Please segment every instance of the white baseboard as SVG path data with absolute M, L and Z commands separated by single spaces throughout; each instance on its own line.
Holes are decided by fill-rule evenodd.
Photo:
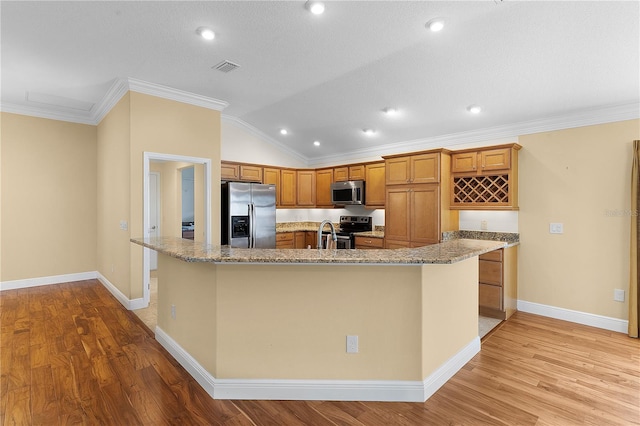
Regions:
M 452 377 L 481 350 L 481 341 L 479 337 L 475 337 L 468 345 L 449 359 L 424 380 L 424 393 L 422 401 L 426 401 L 430 397 Z
M 273 379 L 217 379 L 208 372 L 184 349 L 159 327 L 156 327 L 155 334 L 156 339 L 194 378 L 213 399 L 284 400 L 313 400 L 358 401 L 415 402 L 423 402 L 432 395 L 480 350 L 480 339 L 476 338 L 423 381 L 334 380 L 295 380 Z
M 7 281 L 0 282 L 0 291 L 20 289 L 46 285 L 50 285 L 70 282 L 87 280 L 92 279 L 96 279 L 99 274 L 95 271 L 86 272 L 60 275 L 24 279 Z
M 142 308 L 147 307 L 147 303 L 146 305 L 143 298 L 131 299 L 127 298 L 122 292 L 105 277 L 99 272 L 96 272 L 97 276 L 96 277 L 111 294 L 128 310 L 133 310 Z
M 149 305 L 145 303 L 143 298 L 129 299 L 119 290 L 105 277 L 100 272 L 94 271 L 87 272 L 59 275 L 7 281 L 0 282 L 0 291 L 20 289 L 39 286 L 66 283 L 94 279 L 98 279 L 109 291 L 126 309 L 131 310 L 143 308 Z
M 616 332 L 624 333 L 628 333 L 628 321 L 584 312 L 535 303 L 522 300 L 518 300 L 517 305 L 517 309 L 521 311 L 557 319 L 563 320 Z

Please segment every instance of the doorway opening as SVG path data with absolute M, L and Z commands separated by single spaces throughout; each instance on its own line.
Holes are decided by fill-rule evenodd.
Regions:
M 181 221 L 176 221 L 176 226 L 161 226 L 162 209 L 159 204 L 162 197 L 162 190 L 159 190 L 160 195 L 155 201 L 151 195 L 152 189 L 151 162 L 169 162 L 184 163 L 183 167 L 198 166 L 202 173 L 202 198 L 199 202 L 197 196 L 194 204 L 201 205 L 202 215 L 202 223 L 197 226 L 199 239 L 206 244 L 211 244 L 211 191 L 212 159 L 150 152 L 144 152 L 143 159 L 143 228 L 145 232 L 145 237 L 171 235 L 167 233 L 176 228 L 181 229 Z M 150 298 L 150 287 L 152 264 L 152 250 L 144 247 L 142 276 L 143 296 L 143 307 L 148 307 Z M 151 215 L 155 208 L 157 214 Z

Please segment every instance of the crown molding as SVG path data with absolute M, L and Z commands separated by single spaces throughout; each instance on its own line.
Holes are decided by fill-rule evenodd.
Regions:
M 93 117 L 88 113 L 82 113 L 78 111 L 68 111 L 60 107 L 56 109 L 39 107 L 30 105 L 25 105 L 3 102 L 0 106 L 0 111 L 4 112 L 36 117 L 74 123 L 82 124 L 95 125 Z
M 224 114 L 222 114 L 221 117 L 222 121 L 233 124 L 250 134 L 274 146 L 280 150 L 297 159 L 305 164 L 309 164 L 309 159 L 298 152 L 294 151 L 289 147 L 274 139 L 257 129 L 251 125 L 236 117 Z
M 640 118 L 640 103 L 627 103 L 586 109 L 568 114 L 532 120 L 475 130 L 393 143 L 371 148 L 356 150 L 338 154 L 312 158 L 308 160 L 310 166 L 315 166 L 341 163 L 347 161 L 392 154 L 438 148 L 447 148 L 474 143 L 504 140 L 516 141 L 519 136 L 530 134 L 603 124 L 613 122 L 630 120 Z
M 85 113 L 75 110 L 69 110 L 63 107 L 42 107 L 10 103 L 1 103 L 0 111 L 36 117 L 83 124 L 97 125 L 128 91 L 136 92 L 214 110 L 221 111 L 229 105 L 227 102 L 160 85 L 131 78 L 117 78 L 102 99 L 91 111 Z
M 228 102 L 172 88 L 131 78 L 127 79 L 129 90 L 131 91 L 150 95 L 179 102 L 185 103 L 205 108 L 220 111 L 226 108 L 229 104 Z

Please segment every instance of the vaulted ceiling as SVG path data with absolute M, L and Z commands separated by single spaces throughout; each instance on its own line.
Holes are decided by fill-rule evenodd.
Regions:
M 327 1 L 324 15 L 311 15 L 303 1 L 173 1 L 1 2 L 1 110 L 41 115 L 57 112 L 72 121 L 88 122 L 99 119 L 98 112 L 115 81 L 130 78 L 226 102 L 223 116 L 296 153 L 310 163 L 407 147 L 444 146 L 480 138 L 498 137 L 561 126 L 640 117 L 640 2 L 488 1 Z M 198 27 L 209 27 L 217 34 L 212 41 L 203 40 L 196 32 Z M 439 17 L 446 24 L 440 32 L 430 32 L 425 23 Z M 214 68 L 225 59 L 240 66 L 227 74 Z M 396 107 L 400 113 L 390 118 L 382 110 Z M 469 105 L 482 106 L 481 114 L 469 114 Z M 377 130 L 373 136 L 364 135 L 363 129 Z

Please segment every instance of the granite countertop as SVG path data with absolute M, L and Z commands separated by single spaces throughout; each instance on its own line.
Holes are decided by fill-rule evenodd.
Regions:
M 276 233 L 284 233 L 300 231 L 308 231 L 317 232 L 319 226 L 319 222 L 282 222 L 276 224 Z M 353 235 L 374 238 L 384 238 L 384 226 L 375 226 L 374 231 L 356 232 Z M 334 225 L 337 231 L 339 228 L 339 224 L 335 223 Z
M 354 235 L 357 236 L 364 237 L 377 238 L 381 239 L 384 238 L 384 231 L 366 231 L 364 232 L 355 232 Z
M 458 239 L 446 241 L 442 243 L 418 248 L 357 250 L 277 249 L 250 249 L 232 248 L 228 246 L 214 246 L 174 237 L 143 238 L 132 238 L 130 242 L 152 249 L 169 256 L 189 262 L 234 263 L 267 263 L 320 264 L 328 263 L 335 264 L 394 264 L 398 265 L 433 264 L 451 264 L 491 251 L 507 246 L 507 242 L 466 239 Z

